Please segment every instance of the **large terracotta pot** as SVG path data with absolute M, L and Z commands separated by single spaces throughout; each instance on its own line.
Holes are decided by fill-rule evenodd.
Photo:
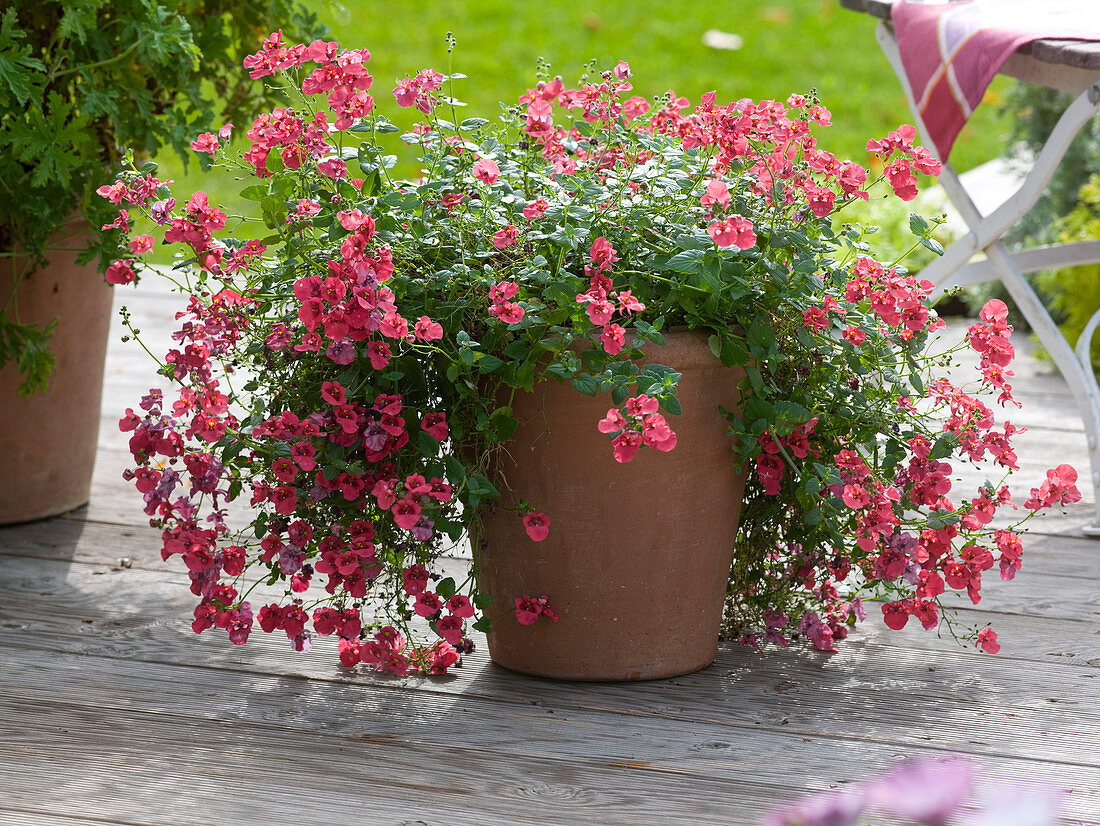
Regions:
M 679 444 L 668 454 L 644 447 L 629 464 L 615 462 L 608 437 L 595 426 L 613 405 L 606 394 L 591 398 L 553 380 L 542 381 L 533 393 L 517 393 L 512 408 L 521 425 L 497 461 L 497 471 L 506 482 L 501 501 L 510 505 L 524 499 L 552 520 L 548 539 L 533 543 L 516 514 L 498 508 L 484 519 L 483 540 L 474 551 L 480 587 L 492 597 L 489 653 L 495 663 L 527 674 L 577 680 L 641 680 L 685 674 L 706 667 L 716 655 L 720 623 L 745 483 L 719 405 L 737 411 L 740 401 L 737 384 L 743 373 L 725 367 L 709 352 L 703 333 L 668 334 L 665 347 L 646 346 L 647 359 L 679 370 L 682 415 L 668 417 Z M 517 597 L 545 595 L 560 618 L 555 624 L 542 615 L 530 626 L 521 626 L 512 612 Z
M 32 520 L 64 512 L 88 502 L 99 430 L 102 383 L 112 301 L 111 289 L 93 265 L 76 265 L 77 250 L 85 246 L 85 233 L 53 241 L 67 249 L 48 252 L 49 264 L 43 268 L 31 268 L 18 283 L 17 297 L 20 321 L 46 322 L 59 318 L 49 347 L 58 359 L 46 393 L 19 397 L 16 392 L 22 380 L 15 365 L 10 363 L 0 370 L 0 509 L 0 524 Z M 11 278 L 0 280 L 0 301 L 8 299 L 11 288 Z M 15 258 L 16 273 L 23 270 L 24 260 Z M 10 273 L 11 258 L 7 258 L 3 270 Z

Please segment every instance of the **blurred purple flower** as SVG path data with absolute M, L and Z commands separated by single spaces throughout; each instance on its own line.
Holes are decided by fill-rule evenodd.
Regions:
M 980 813 L 972 826 L 1056 826 L 1059 822 L 1058 814 L 1062 803 L 1063 793 L 1056 789 L 1011 784 L 999 784 L 985 789 L 982 796 Z
M 828 792 L 802 798 L 789 806 L 770 813 L 762 826 L 855 826 L 864 807 L 864 795 L 859 789 L 846 792 Z
M 940 760 L 925 760 L 902 763 L 881 779 L 874 782 L 866 789 L 868 805 L 884 812 L 931 826 L 942 826 L 966 798 L 973 786 L 973 769 L 967 761 L 956 758 Z

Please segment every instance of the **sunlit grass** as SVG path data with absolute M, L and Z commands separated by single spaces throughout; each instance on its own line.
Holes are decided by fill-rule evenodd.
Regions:
M 379 109 L 398 124 L 411 122 L 411 114 L 397 108 L 391 93 L 396 79 L 428 67 L 465 73 L 469 78 L 458 82 L 454 94 L 469 104 L 467 112 L 491 118 L 535 82 L 536 63 L 541 57 L 568 82 L 577 82 L 589 59 L 605 69 L 624 59 L 631 64 L 637 93 L 649 98 L 672 89 L 694 101 L 707 91 L 716 90 L 720 102 L 742 98 L 785 100 L 790 93 L 815 90 L 833 114 L 833 126 L 822 133 L 822 146 L 838 155 L 867 163 L 866 141 L 912 120 L 899 84 L 874 39 L 874 19 L 841 9 L 836 0 L 735 0 L 702 4 L 658 2 L 654 0 L 563 0 L 559 2 L 492 0 L 364 0 L 337 5 L 314 3 L 342 46 L 369 48 L 375 82 L 372 91 Z M 992 105 L 980 108 L 959 139 L 950 159 L 957 169 L 965 170 L 1001 154 L 1007 124 Z M 177 198 L 203 188 L 215 202 L 231 199 L 243 185 L 225 173 L 203 175 L 193 163 L 186 177 L 177 157 L 160 157 L 162 175 L 178 180 Z M 739 50 L 721 50 L 705 46 L 703 34 L 713 28 L 741 38 Z M 447 54 L 446 32 L 453 32 L 458 44 L 452 56 Z M 991 90 L 994 97 L 1007 81 L 998 81 Z M 236 124 L 240 135 L 248 124 Z M 415 171 L 410 160 L 402 168 Z M 393 139 L 394 152 L 403 146 Z

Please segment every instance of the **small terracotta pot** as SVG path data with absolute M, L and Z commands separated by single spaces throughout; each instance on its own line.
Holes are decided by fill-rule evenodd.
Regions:
M 66 250 L 49 252 L 49 265 L 31 269 L 21 278 L 16 291 L 21 322 L 45 323 L 58 319 L 49 347 L 58 359 L 46 393 L 27 396 L 16 395 L 22 378 L 12 362 L 0 370 L 0 516 L 0 525 L 54 516 L 88 502 L 100 423 L 101 394 L 112 301 L 112 290 L 93 264 L 76 265 L 77 250 L 85 247 L 85 232 L 53 241 Z M 7 300 L 11 287 L 10 276 L 0 281 L 0 300 Z M 16 273 L 23 270 L 24 259 L 15 258 Z M 5 258 L 4 273 L 11 273 L 11 258 Z
M 683 415 L 666 417 L 679 440 L 668 454 L 644 446 L 630 463 L 615 462 L 608 436 L 597 431 L 597 423 L 613 405 L 609 396 L 587 397 L 568 385 L 545 379 L 530 393 L 517 393 L 512 409 L 520 425 L 496 463 L 497 474 L 507 482 L 501 500 L 508 506 L 524 499 L 551 518 L 549 538 L 537 543 L 528 538 L 519 515 L 499 508 L 484 518 L 482 544 L 474 550 L 480 588 L 492 597 L 489 654 L 497 664 L 532 675 L 578 680 L 643 680 L 689 673 L 707 666 L 716 655 L 721 618 L 745 483 L 719 405 L 738 411 L 740 371 L 727 368 L 713 357 L 701 332 L 668 333 L 665 346 L 646 345 L 647 360 L 669 366 L 683 374 L 678 387 Z M 560 618 L 556 624 L 541 615 L 532 626 L 521 626 L 513 612 L 516 597 L 545 595 Z

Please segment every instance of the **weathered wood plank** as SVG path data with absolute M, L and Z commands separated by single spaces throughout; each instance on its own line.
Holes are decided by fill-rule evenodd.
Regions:
M 155 782 L 163 797 L 192 778 L 174 778 L 170 766 L 233 743 L 218 763 L 232 765 L 245 755 L 259 758 L 235 769 L 245 800 L 294 771 L 298 760 L 328 767 L 331 762 L 354 763 L 367 783 L 387 770 L 395 780 L 377 789 L 383 806 L 400 804 L 406 792 L 400 770 L 411 770 L 417 789 L 436 786 L 471 797 L 462 803 L 470 813 L 504 814 L 493 807 L 502 803 L 475 772 L 488 760 L 521 785 L 538 776 L 557 790 L 533 818 L 541 822 L 571 822 L 598 817 L 599 822 L 637 822 L 632 814 L 664 820 L 677 811 L 699 822 L 730 822 L 730 809 L 743 813 L 735 822 L 756 822 L 768 802 L 836 782 L 836 772 L 851 761 L 859 764 L 854 775 L 863 778 L 899 756 L 935 755 L 952 746 L 940 740 L 910 749 L 875 738 L 831 737 L 789 727 L 779 731 L 719 722 L 669 720 L 637 708 L 624 720 L 602 710 L 559 704 L 556 683 L 538 682 L 538 700 L 528 693 L 502 705 L 466 691 L 456 696 L 253 674 L 235 674 L 171 665 L 158 674 L 139 664 L 60 655 L 24 683 L 0 669 L 2 720 L 16 729 L 14 737 L 0 737 L 0 755 L 10 749 L 21 758 L 4 786 L 18 789 L 41 778 L 38 767 L 58 749 L 81 756 L 90 743 L 108 756 L 125 757 L 130 771 L 120 780 L 114 759 L 82 768 L 82 779 L 96 804 L 96 784 L 111 778 L 129 798 L 138 797 L 145 822 L 155 822 L 153 802 L 125 784 L 146 784 L 140 760 L 161 743 L 166 769 Z M 1028 774 L 1072 791 L 1071 815 L 1100 811 L 1097 767 L 1041 762 L 1025 766 L 1018 758 L 992 756 L 981 761 L 993 772 L 1007 776 Z M 40 733 L 19 724 L 49 714 L 50 726 Z M 293 784 L 296 788 L 318 782 L 308 771 Z M 220 804 L 232 806 L 239 797 L 236 785 Z M 220 769 L 203 760 L 204 778 Z M 449 815 L 451 800 L 442 796 L 442 816 Z M 624 793 L 626 802 L 606 797 Z M 32 659 L 12 665 L 35 666 Z
M 121 813 L 109 822 L 97 817 L 88 818 L 72 811 L 73 805 L 55 812 L 33 811 L 9 807 L 0 801 L 0 826 L 149 826 L 148 822 L 131 819 Z
M 154 674 L 163 666 L 190 665 L 231 672 L 230 682 L 254 673 L 445 695 L 460 695 L 510 703 L 529 703 L 533 692 L 558 706 L 643 718 L 660 717 L 690 725 L 709 723 L 924 747 L 929 744 L 982 756 L 1023 757 L 1100 766 L 1100 734 L 1087 710 L 1100 704 L 1100 676 L 1095 669 L 979 655 L 945 645 L 940 651 L 920 651 L 861 639 L 861 629 L 835 658 L 789 650 L 761 658 L 750 649 L 724 646 L 715 665 L 698 675 L 634 685 L 558 683 L 532 680 L 490 665 L 480 651 L 449 681 L 389 679 L 358 669 L 352 673 L 337 664 L 331 640 L 320 640 L 309 657 L 293 654 L 285 641 L 260 634 L 244 648 L 234 648 L 222 637 L 192 635 L 183 606 L 187 596 L 180 587 L 168 592 L 149 581 L 134 589 L 127 577 L 74 573 L 67 582 L 28 595 L 5 595 L 0 613 L 0 649 L 8 652 L 15 673 L 0 677 L 31 685 L 39 679 L 29 673 L 35 660 L 52 661 L 61 652 L 120 661 L 110 679 L 129 685 L 128 669 Z M 125 572 L 149 580 L 152 573 Z M 5 586 L 20 584 L 0 574 Z

